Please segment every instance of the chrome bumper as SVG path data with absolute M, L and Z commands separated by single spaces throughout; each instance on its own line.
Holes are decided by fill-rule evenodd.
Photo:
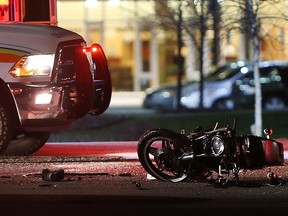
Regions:
M 70 84 L 68 85 L 56 86 L 40 85 L 10 86 L 11 92 L 13 93 L 18 110 L 18 114 L 20 122 L 22 127 L 29 130 L 45 130 L 50 131 L 69 126 L 69 125 L 78 118 L 73 115 L 74 110 L 77 105 L 79 99 L 77 95 L 76 86 Z

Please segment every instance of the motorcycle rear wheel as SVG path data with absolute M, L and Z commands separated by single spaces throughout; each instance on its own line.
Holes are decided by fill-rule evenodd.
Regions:
M 179 149 L 177 150 L 173 144 L 173 140 L 177 139 L 180 135 L 171 131 L 163 129 L 153 129 L 143 134 L 139 140 L 138 145 L 137 151 L 140 162 L 144 169 L 150 174 L 154 177 L 159 180 L 172 182 L 177 183 L 175 182 L 187 181 L 191 179 L 192 170 L 190 161 L 182 161 L 178 159 L 182 154 Z

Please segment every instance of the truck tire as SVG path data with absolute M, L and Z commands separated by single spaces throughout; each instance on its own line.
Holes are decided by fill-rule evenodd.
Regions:
M 6 108 L 0 103 L 0 154 L 4 152 L 6 149 L 10 141 L 12 132 L 11 123 L 11 118 L 10 118 Z
M 4 152 L 3 151 L 2 155 L 16 156 L 20 156 L 29 155 L 37 151 L 46 143 L 50 136 L 50 132 L 36 132 L 32 133 L 28 133 L 22 134 L 16 138 L 11 140 L 8 146 Z

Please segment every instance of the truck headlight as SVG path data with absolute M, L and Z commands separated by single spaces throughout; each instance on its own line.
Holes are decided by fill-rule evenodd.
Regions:
M 50 76 L 53 67 L 54 61 L 54 55 L 50 54 L 51 55 L 39 55 L 23 56 L 13 67 L 9 72 L 13 77 L 17 77 L 38 76 Z

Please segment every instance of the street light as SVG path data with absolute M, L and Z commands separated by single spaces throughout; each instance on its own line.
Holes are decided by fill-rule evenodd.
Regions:
M 93 8 L 97 7 L 99 3 L 98 0 L 85 0 L 84 4 L 85 6 L 85 7 L 89 8 Z
M 116 7 L 121 5 L 121 1 L 119 0 L 109 0 L 108 4 L 110 5 L 108 6 Z
M 86 6 L 84 7 L 90 8 L 94 8 L 98 6 L 99 5 L 99 1 L 97 0 L 85 0 L 84 5 Z M 121 0 L 109 0 L 108 2 L 109 6 L 116 7 L 121 5 Z

